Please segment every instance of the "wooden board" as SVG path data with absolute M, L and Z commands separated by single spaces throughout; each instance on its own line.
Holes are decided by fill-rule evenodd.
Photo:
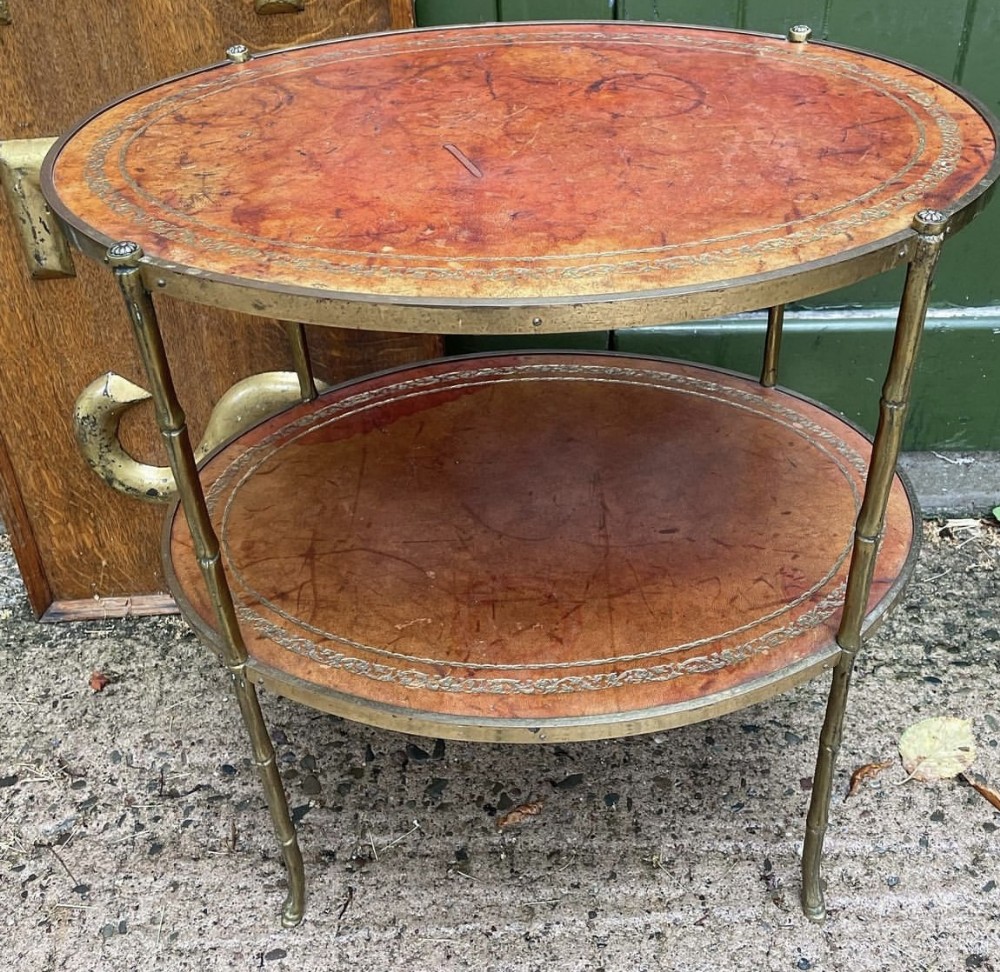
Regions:
M 0 354 L 4 363 L 0 390 L 0 511 L 11 535 L 33 607 L 40 615 L 56 603 L 52 616 L 79 616 L 81 608 L 97 616 L 129 610 L 120 599 L 131 596 L 133 606 L 165 589 L 157 554 L 161 508 L 144 506 L 115 494 L 93 475 L 77 453 L 70 416 L 76 395 L 93 379 L 112 369 L 141 384 L 141 372 L 115 285 L 106 271 L 78 257 L 76 279 L 31 280 L 6 206 L 0 203 Z M 308 0 L 302 13 L 260 16 L 251 0 L 214 0 L 211 4 L 158 0 L 137 4 L 67 4 L 56 0 L 10 3 L 11 23 L 0 28 L 0 139 L 57 136 L 75 120 L 110 99 L 161 78 L 219 60 L 228 44 L 244 42 L 254 51 L 335 36 L 412 26 L 411 7 L 401 0 L 371 0 L 345 5 L 333 0 Z M 163 319 L 181 393 L 197 436 L 212 402 L 232 383 L 250 373 L 290 366 L 279 331 L 254 324 L 254 338 L 235 348 L 228 335 L 247 326 L 239 316 L 163 302 Z M 313 342 L 320 348 L 320 376 L 335 379 L 438 353 L 435 339 L 327 331 Z M 123 436 L 136 454 L 147 461 L 164 463 L 148 413 L 129 419 Z

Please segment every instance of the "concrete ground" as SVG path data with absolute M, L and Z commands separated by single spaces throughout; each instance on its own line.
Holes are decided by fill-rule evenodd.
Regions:
M 799 851 L 827 679 L 716 721 L 661 734 L 609 742 L 530 748 L 434 742 L 342 722 L 272 696 L 264 698 L 305 856 L 310 895 L 305 923 L 292 931 L 279 927 L 283 872 L 237 714 L 218 666 L 176 617 L 40 626 L 32 620 L 6 539 L 0 537 L 0 926 L 5 937 L 3 967 L 20 970 L 270 969 L 325 970 L 693 970 L 1000 970 L 1000 812 L 963 782 L 905 783 L 895 745 L 905 727 L 932 714 L 970 718 L 978 743 L 977 772 L 1000 787 L 1000 528 L 990 520 L 929 523 L 914 582 L 859 661 L 836 783 L 826 862 L 830 916 L 822 926 L 805 921 L 797 906 Z M 892 766 L 845 799 L 852 770 L 883 759 Z M 498 832 L 497 816 L 525 802 L 542 804 L 524 823 Z M 967 513 L 945 488 L 936 509 Z M 100 693 L 89 685 L 95 671 L 112 679 Z

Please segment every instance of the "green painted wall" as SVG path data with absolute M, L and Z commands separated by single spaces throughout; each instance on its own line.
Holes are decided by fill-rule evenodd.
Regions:
M 1000 115 L 1000 0 L 583 0 L 417 0 L 419 25 L 497 20 L 552 19 L 616 19 L 690 23 L 783 33 L 793 22 L 812 25 L 815 37 L 878 52 L 910 63 L 962 85 Z M 934 307 L 981 308 L 979 316 L 932 324 L 928 331 L 920 378 L 915 389 L 920 401 L 908 428 L 906 447 L 924 449 L 1000 449 L 1000 239 L 1000 204 L 999 200 L 945 247 L 932 297 Z M 784 383 L 829 404 L 869 427 L 875 413 L 877 394 L 863 406 L 857 405 L 871 389 L 871 364 L 885 359 L 891 327 L 884 316 L 873 312 L 870 321 L 815 317 L 811 323 L 792 324 L 786 344 Z M 714 325 L 580 336 L 578 347 L 605 346 L 692 358 L 752 372 L 758 367 L 760 328 L 745 323 L 719 322 Z M 897 303 L 903 275 L 898 271 L 807 302 L 802 309 L 883 308 Z M 465 342 L 454 347 L 457 352 L 510 344 L 496 341 L 485 344 Z

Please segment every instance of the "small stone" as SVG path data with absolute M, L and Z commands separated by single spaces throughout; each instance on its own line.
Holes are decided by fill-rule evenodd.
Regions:
M 229 777 L 235 776 L 237 771 L 233 765 L 227 763 L 220 766 L 220 770 L 223 775 Z
M 274 948 L 265 953 L 263 957 L 267 961 L 273 961 L 282 959 L 287 956 L 287 951 L 281 948 Z
M 996 880 L 990 879 L 981 889 L 982 892 L 987 893 L 991 892 L 996 889 L 997 885 Z
M 422 761 L 426 761 L 430 759 L 430 755 L 427 751 L 416 745 L 409 742 L 406 747 L 406 754 L 411 760 L 419 762 Z
M 106 940 L 114 936 L 117 932 L 117 926 L 113 923 L 109 923 L 102 927 L 100 933 L 102 937 Z
M 292 824 L 297 825 L 311 809 L 311 805 L 307 803 L 291 809 L 291 814 Z
M 19 777 L 15 774 L 15 775 L 0 777 L 0 788 L 4 788 L 14 786 L 18 781 Z
M 620 795 L 615 792 L 609 792 L 604 797 L 605 806 L 609 809 L 616 809 L 620 800 Z
M 584 774 L 580 773 L 572 774 L 557 782 L 551 784 L 558 789 L 567 789 L 576 787 L 584 782 Z
M 316 758 L 311 755 L 306 755 L 301 759 L 300 764 L 301 768 L 313 774 L 318 768 L 318 764 Z
M 128 930 L 127 922 L 125 920 L 121 920 L 118 924 L 118 932 L 121 936 L 127 934 Z
M 317 777 L 313 775 L 308 775 L 303 777 L 301 785 L 303 793 L 310 796 L 319 795 L 321 792 L 321 786 Z
M 812 965 L 810 960 L 805 957 L 800 957 L 796 964 L 796 969 L 801 970 L 808 970 L 812 969 Z
M 943 810 L 939 809 L 931 813 L 930 818 L 933 822 L 944 822 L 945 816 Z
M 896 887 L 900 884 L 900 878 L 895 875 L 889 875 L 886 880 L 887 885 L 891 888 Z

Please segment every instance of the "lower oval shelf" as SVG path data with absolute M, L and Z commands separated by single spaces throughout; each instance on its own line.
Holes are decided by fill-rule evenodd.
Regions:
M 870 453 L 868 439 L 819 405 L 743 377 L 694 365 L 637 356 L 553 352 L 455 357 L 350 382 L 266 421 L 222 448 L 203 466 L 202 477 L 255 680 L 315 707 L 373 725 L 454 738 L 531 742 L 608 737 L 665 728 L 721 714 L 773 695 L 833 664 L 854 529 Z M 897 476 L 869 605 L 868 625 L 893 601 L 913 566 L 917 535 L 911 501 Z M 212 613 L 182 511 L 168 522 L 165 561 L 180 609 L 203 635 L 212 640 Z

